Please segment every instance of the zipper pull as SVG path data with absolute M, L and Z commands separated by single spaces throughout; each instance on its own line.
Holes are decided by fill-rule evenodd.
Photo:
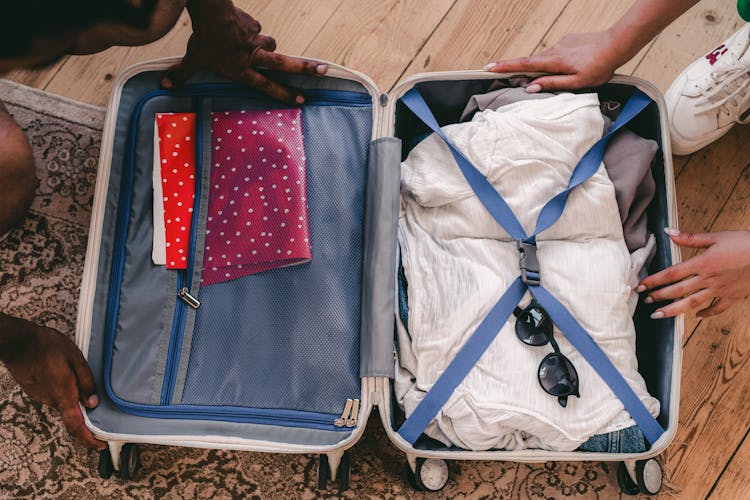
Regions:
M 347 399 L 341 416 L 341 417 L 334 420 L 334 426 L 339 427 L 344 427 L 348 420 L 349 415 L 350 415 L 353 403 L 353 399 Z
M 359 399 L 353 399 L 353 405 L 350 416 L 346 421 L 346 427 L 355 427 L 357 422 L 359 407 L 360 403 Z
M 178 296 L 192 308 L 197 310 L 201 305 L 200 301 L 189 293 L 189 289 L 186 287 L 183 288 L 178 291 Z

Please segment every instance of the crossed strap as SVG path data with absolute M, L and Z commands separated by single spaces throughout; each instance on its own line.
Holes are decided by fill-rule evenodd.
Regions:
M 462 173 L 484 206 L 501 227 L 518 242 L 520 275 L 507 289 L 397 432 L 410 444 L 414 444 L 419 437 L 488 348 L 500 331 L 499 325 L 504 325 L 527 290 L 548 313 L 551 319 L 611 389 L 640 428 L 648 442 L 653 444 L 661 437 L 664 431 L 604 352 L 579 323 L 555 297 L 542 286 L 536 254 L 536 236 L 553 225 L 562 215 L 570 191 L 592 177 L 600 166 L 607 143 L 614 134 L 650 104 L 652 100 L 639 90 L 635 91 L 608 132 L 588 150 L 576 166 L 566 188 L 549 200 L 541 210 L 533 233 L 528 236 L 506 202 L 485 177 L 447 138 L 418 90 L 414 88 L 401 97 L 402 102 L 447 144 Z

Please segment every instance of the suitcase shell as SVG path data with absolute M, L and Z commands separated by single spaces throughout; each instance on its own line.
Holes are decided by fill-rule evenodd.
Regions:
M 359 335 L 359 387 L 360 408 L 355 428 L 337 432 L 279 426 L 273 424 L 212 421 L 183 416 L 166 419 L 135 415 L 112 404 L 108 391 L 98 409 L 86 412 L 86 424 L 98 438 L 108 441 L 115 469 L 120 469 L 120 451 L 126 442 L 283 453 L 325 453 L 334 477 L 343 453 L 360 439 L 371 412 L 376 406 L 390 441 L 405 453 L 413 471 L 417 457 L 447 460 L 505 460 L 529 462 L 590 460 L 631 462 L 650 458 L 664 451 L 677 431 L 683 324 L 682 317 L 652 322 L 640 304 L 635 316 L 639 367 L 650 391 L 662 404 L 658 420 L 667 432 L 644 453 L 635 454 L 618 453 L 560 452 L 541 450 L 494 450 L 477 452 L 451 448 L 415 448 L 396 434 L 395 420 L 399 410 L 394 404 L 392 391 L 396 281 L 399 171 L 402 154 L 400 137 L 416 123 L 397 99 L 417 85 L 440 122 L 441 117 L 457 116 L 470 95 L 486 88 L 490 81 L 505 76 L 481 71 L 461 71 L 417 74 L 400 83 L 389 94 L 381 94 L 368 76 L 331 63 L 325 78 L 278 75 L 296 88 L 339 89 L 369 94 L 371 98 L 371 134 L 365 147 L 367 170 L 361 190 L 365 195 L 363 222 L 361 321 Z M 116 79 L 106 116 L 77 322 L 76 341 L 92 367 L 98 387 L 104 387 L 103 327 L 106 305 L 111 299 L 106 286 L 111 271 L 118 197 L 113 195 L 121 181 L 116 165 L 122 162 L 123 144 L 130 115 L 124 102 L 153 91 L 159 86 L 154 77 L 180 59 L 168 58 L 135 65 L 123 71 Z M 638 125 L 641 134 L 656 140 L 661 145 L 653 170 L 657 193 L 649 209 L 649 225 L 657 240 L 657 254 L 651 267 L 658 270 L 680 261 L 679 249 L 658 228 L 677 227 L 676 201 L 665 103 L 657 88 L 647 82 L 633 77 L 615 76 L 603 89 L 615 94 L 638 88 L 655 101 Z M 217 79 L 207 76 L 198 78 L 210 82 Z M 151 208 L 141 203 L 143 212 Z

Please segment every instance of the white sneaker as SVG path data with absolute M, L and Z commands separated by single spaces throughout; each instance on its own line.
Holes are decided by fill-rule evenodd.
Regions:
M 735 123 L 750 123 L 750 22 L 721 45 L 686 68 L 675 80 L 665 94 L 669 117 L 672 148 L 674 153 L 680 155 L 690 154 L 713 142 L 728 132 Z

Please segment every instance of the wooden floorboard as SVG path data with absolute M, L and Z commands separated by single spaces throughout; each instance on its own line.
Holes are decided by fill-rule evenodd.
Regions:
M 747 321 L 748 311 L 747 302 L 736 306 L 719 316 L 703 320 L 698 331 L 684 348 L 681 404 L 678 434 L 670 450 L 669 464 L 675 483 L 683 489 L 684 498 L 703 498 L 719 476 L 748 429 L 747 415 L 750 411 L 750 398 L 745 397 L 750 381 L 750 325 Z M 750 162 L 747 163 L 727 204 L 712 228 L 717 231 L 738 227 L 750 227 L 750 212 L 746 209 L 750 203 Z
M 277 39 L 278 51 L 334 61 L 370 75 L 384 92 L 398 81 L 417 72 L 479 68 L 489 61 L 535 53 L 549 47 L 568 32 L 605 29 L 631 5 L 629 0 L 609 2 L 594 0 L 385 0 L 373 3 L 356 0 L 241 0 L 235 2 L 262 22 L 264 31 Z M 750 441 L 747 437 L 750 400 L 744 396 L 750 382 L 750 327 L 747 320 L 750 306 L 746 301 L 720 316 L 699 322 L 691 314 L 686 319 L 680 416 L 677 435 L 669 451 L 670 480 L 682 491 L 679 498 L 749 498 Z M 719 141 L 694 155 L 674 158 L 680 228 L 686 231 L 750 228 L 750 148 L 750 127 L 737 127 Z M 664 92 L 675 76 L 686 66 L 728 37 L 742 25 L 732 0 L 703 0 L 669 27 L 618 72 L 648 79 Z M 106 105 L 114 75 L 131 64 L 159 57 L 181 55 L 190 34 L 189 18 L 184 14 L 177 26 L 163 39 L 146 47 L 114 48 L 94 56 L 66 58 L 43 71 L 13 71 L 7 78 L 96 105 Z M 683 251 L 684 258 L 696 254 L 692 251 Z
M 385 0 L 378 2 L 375 8 L 363 8 L 362 2 L 357 0 L 345 0 L 320 33 L 305 52 L 306 56 L 329 60 L 362 72 L 371 77 L 381 91 L 386 92 L 394 85 L 406 66 L 410 63 L 453 5 L 455 0 L 432 0 L 427 4 L 419 0 Z
M 714 486 L 708 497 L 713 500 L 734 499 L 745 499 L 750 498 L 750 440 L 747 433 L 745 437 L 733 456 L 732 460 L 728 465 L 717 482 Z
M 529 54 L 534 50 L 543 36 L 551 27 L 567 3 L 563 1 L 553 2 L 542 0 L 519 2 L 499 2 L 491 0 L 458 0 L 437 29 L 404 72 L 404 78 L 418 72 L 474 69 L 478 69 L 495 60 Z
M 43 89 L 60 70 L 70 56 L 65 56 L 51 66 L 41 69 L 34 70 L 22 69 L 13 70 L 3 77 L 17 82 L 26 85 L 37 88 Z

